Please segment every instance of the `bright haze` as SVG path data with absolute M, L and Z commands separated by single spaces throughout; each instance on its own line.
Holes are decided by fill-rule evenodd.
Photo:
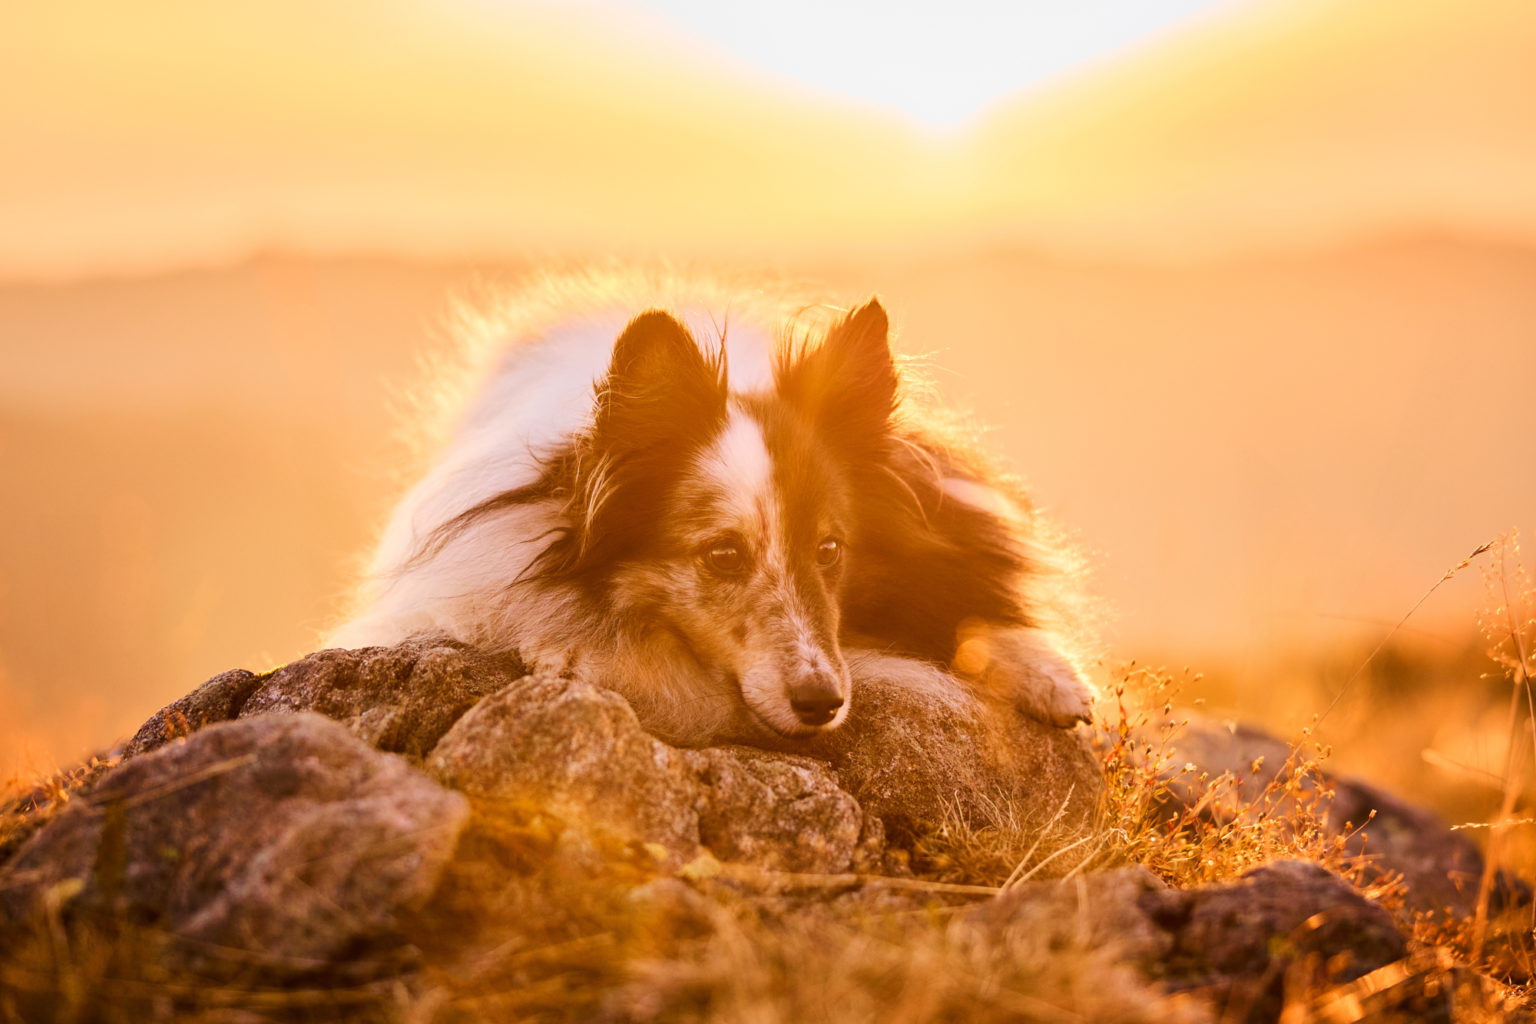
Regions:
M 953 128 L 965 124 L 987 107 L 1051 79 L 1118 56 L 1125 48 L 1184 26 L 1191 17 L 1223 6 L 1216 0 L 1079 0 L 1073 3 L 960 0 L 944 3 L 887 2 L 882 4 L 789 0 L 774 4 L 721 4 L 698 0 L 642 0 L 634 7 L 658 15 L 658 24 L 777 77 L 784 84 L 902 112 L 928 128 Z
M 1298 0 L 1253 4 L 953 4 L 858 11 L 776 4 L 773 19 L 728 16 L 731 5 L 538 6 L 481 0 L 11 4 L 0 17 L 0 541 L 0 750 L 43 767 L 110 743 L 203 678 L 233 666 L 260 668 L 304 653 L 328 618 L 394 487 L 396 419 L 453 295 L 551 263 L 654 258 L 809 279 L 856 300 L 878 291 L 894 311 L 902 350 L 931 355 L 945 397 L 973 408 L 999 450 L 1093 557 L 1113 655 L 1258 665 L 1298 650 L 1375 642 L 1451 564 L 1502 529 L 1536 523 L 1536 60 L 1536 8 L 1523 0 Z M 1425 643 L 1459 643 L 1482 592 L 1471 572 L 1446 585 L 1409 623 Z

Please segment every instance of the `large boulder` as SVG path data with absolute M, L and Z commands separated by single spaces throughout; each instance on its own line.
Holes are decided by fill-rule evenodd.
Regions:
M 169 956 L 185 964 L 216 971 L 222 963 L 248 974 L 290 976 L 345 962 L 356 964 L 367 949 L 397 945 L 397 916 L 426 902 L 453 852 L 469 811 L 466 799 L 431 782 L 399 757 L 377 752 L 322 716 L 304 713 L 219 724 L 122 765 L 38 830 L 0 871 L 0 935 L 62 910 L 69 921 L 130 922 L 175 936 Z
M 746 748 L 676 749 L 645 733 L 629 704 L 615 693 L 566 676 L 546 672 L 517 680 L 464 715 L 435 748 L 425 766 L 438 781 L 477 797 L 537 804 L 579 823 L 651 844 L 666 863 L 679 868 L 709 851 L 718 858 L 743 861 L 774 870 L 836 872 L 848 869 L 866 827 L 864 813 L 825 764 L 805 757 Z
M 1050 827 L 1058 839 L 1069 841 L 1091 828 L 1103 789 L 1103 772 L 1086 729 L 1059 729 L 988 701 L 947 674 L 929 666 L 882 657 L 856 656 L 849 665 L 856 676 L 852 704 L 845 724 L 807 745 L 806 751 L 829 762 L 844 787 L 899 837 L 956 816 L 969 824 L 996 825 L 1000 807 L 1025 826 Z

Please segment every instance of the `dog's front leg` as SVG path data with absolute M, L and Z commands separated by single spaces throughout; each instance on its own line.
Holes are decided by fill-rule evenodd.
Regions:
M 1048 635 L 1037 629 L 968 622 L 962 628 L 952 667 L 956 674 L 976 682 L 983 691 L 997 699 L 1007 701 L 1032 718 L 1064 729 L 1089 720 L 1096 691 L 1083 673 Z

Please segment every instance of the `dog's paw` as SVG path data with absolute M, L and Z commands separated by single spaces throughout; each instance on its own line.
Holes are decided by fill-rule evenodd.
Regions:
M 1059 652 L 1051 651 L 1046 658 L 1022 667 L 1025 679 L 1015 694 L 1016 703 L 1023 712 L 1033 718 L 1058 727 L 1067 728 L 1091 720 L 1094 695 L 1093 689 L 1079 671 Z
M 1010 702 L 1027 716 L 1059 728 L 1068 728 L 1091 719 L 1096 694 L 1092 685 L 1066 654 L 1036 629 L 989 629 L 963 640 L 955 660 L 956 671 L 975 679 L 996 697 Z

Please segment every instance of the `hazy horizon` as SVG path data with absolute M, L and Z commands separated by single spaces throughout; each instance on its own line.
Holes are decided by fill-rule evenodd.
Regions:
M 1535 528 L 1536 482 L 1528 473 L 1536 413 L 1520 396 L 1536 369 L 1536 248 L 1424 239 L 1179 267 L 1086 264 L 992 251 L 927 262 L 802 265 L 797 275 L 854 298 L 878 292 L 892 310 L 901 351 L 929 356 L 942 396 L 991 428 L 987 444 L 1024 476 L 1037 500 L 1083 544 L 1109 613 L 1106 654 L 1260 675 L 1276 659 L 1370 648 L 1443 572 L 1478 544 L 1511 527 Z M 148 278 L 0 288 L 0 337 L 29 337 L 0 386 L 0 470 L 17 496 L 0 518 L 0 732 L 59 761 L 119 737 L 157 707 L 226 667 L 266 668 L 304 653 L 334 613 L 395 486 L 401 396 L 417 384 L 417 357 L 439 344 L 452 297 L 532 267 L 269 258 Z M 1484 590 L 1475 569 L 1444 586 L 1398 638 L 1428 651 L 1458 650 L 1474 635 Z
M 1009 244 L 1098 259 L 1179 260 L 1340 244 L 1391 232 L 1445 232 L 1516 241 L 1536 236 L 1536 9 L 1517 1 L 1282 0 L 1227 7 L 1017 95 L 1001 97 L 962 131 L 935 134 L 875 106 L 827 99 L 733 64 L 658 24 L 619 12 L 611 22 L 549 5 L 280 3 L 253 10 L 172 1 L 150 20 L 104 0 L 12 11 L 0 50 L 12 87 L 0 101 L 0 123 L 14 154 L 0 168 L 0 280 L 68 279 L 226 263 L 259 252 L 513 261 L 585 254 L 772 260 L 876 256 L 888 249 Z

